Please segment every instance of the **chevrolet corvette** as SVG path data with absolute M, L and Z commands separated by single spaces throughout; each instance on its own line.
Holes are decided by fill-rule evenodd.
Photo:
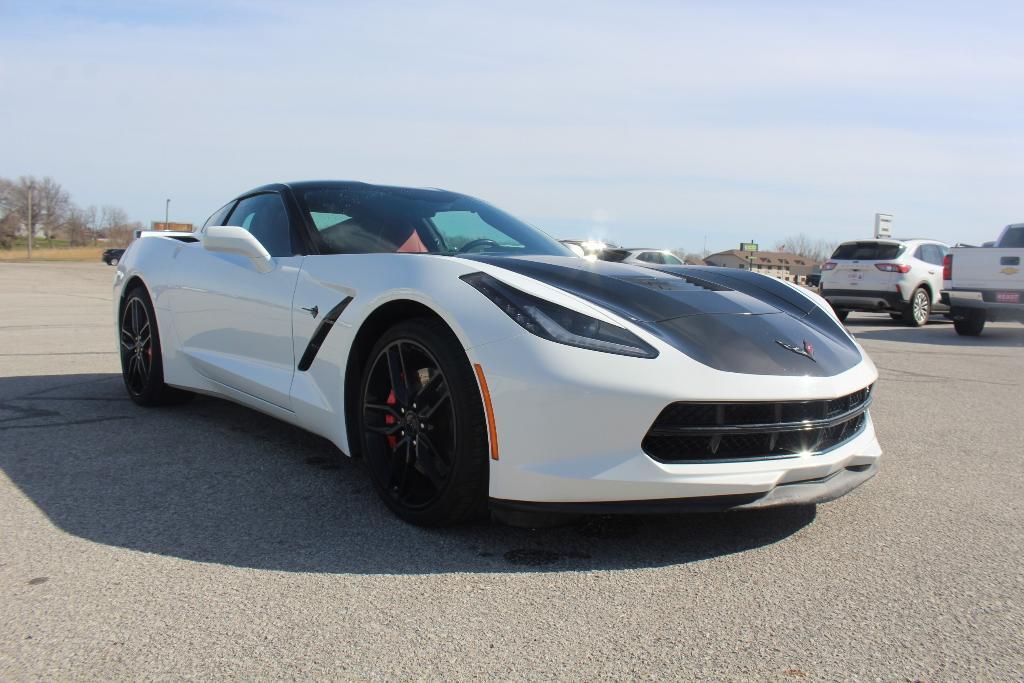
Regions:
M 228 201 L 195 233 L 143 232 L 117 264 L 113 302 L 124 383 L 130 398 L 142 407 L 176 403 L 199 393 L 234 401 L 327 438 L 343 454 L 364 459 L 371 480 L 386 505 L 403 520 L 422 525 L 454 524 L 488 512 L 507 521 L 530 514 L 730 510 L 825 502 L 843 495 L 876 474 L 881 453 L 868 410 L 877 373 L 874 365 L 822 298 L 801 287 L 745 270 L 652 264 L 647 267 L 582 259 L 551 237 L 487 203 L 455 192 L 332 181 L 264 185 Z

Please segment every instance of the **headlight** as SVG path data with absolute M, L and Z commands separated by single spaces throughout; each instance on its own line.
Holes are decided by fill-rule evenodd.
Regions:
M 585 349 L 642 358 L 656 358 L 659 352 L 628 330 L 531 295 L 516 289 L 484 273 L 467 274 L 461 278 L 480 292 L 519 325 L 531 333 L 548 340 Z

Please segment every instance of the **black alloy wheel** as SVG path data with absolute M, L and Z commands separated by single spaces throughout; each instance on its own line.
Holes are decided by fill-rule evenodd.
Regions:
M 476 380 L 456 338 L 441 322 L 429 319 L 415 319 L 399 324 L 387 331 L 372 350 L 362 380 L 359 411 L 362 453 L 376 487 L 388 507 L 406 521 L 427 526 L 450 524 L 473 517 L 485 510 L 489 464 L 486 424 Z
M 167 386 L 164 382 L 161 349 L 155 314 L 147 292 L 140 284 L 129 290 L 124 297 L 119 322 L 120 356 L 124 384 L 132 400 L 139 405 L 150 406 L 181 402 L 192 398 L 192 393 Z
M 142 395 L 148 386 L 152 372 L 153 360 L 153 330 L 148 313 L 141 298 L 136 292 L 127 301 L 121 318 L 120 339 L 122 364 L 125 384 L 129 392 L 133 397 Z

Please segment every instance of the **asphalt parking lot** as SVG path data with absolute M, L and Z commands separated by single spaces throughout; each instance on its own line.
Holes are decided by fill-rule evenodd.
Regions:
M 847 323 L 880 368 L 873 416 L 885 455 L 880 475 L 843 499 L 823 506 L 726 515 L 591 519 L 564 528 L 532 530 L 487 525 L 433 531 L 411 527 L 395 519 L 378 500 L 359 462 L 337 462 L 327 442 L 223 400 L 201 398 L 178 408 L 140 409 L 127 399 L 120 380 L 109 301 L 112 269 L 101 264 L 0 264 L 0 679 L 374 678 L 830 680 L 1019 680 L 1024 666 L 1024 325 L 991 324 L 981 338 L 961 338 L 945 320 L 910 330 L 878 315 L 852 315 Z

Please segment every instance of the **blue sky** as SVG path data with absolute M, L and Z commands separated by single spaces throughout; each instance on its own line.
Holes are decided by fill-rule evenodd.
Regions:
M 266 181 L 339 178 L 453 189 L 484 198 L 560 237 L 606 237 L 623 244 L 670 247 L 724 249 L 751 238 L 770 246 L 798 232 L 833 241 L 870 235 L 875 211 L 893 213 L 896 232 L 971 243 L 993 238 L 1003 224 L 1024 220 L 1024 3 L 639 2 L 606 4 L 395 2 L 0 2 L 0 176 L 52 175 L 82 204 L 120 204 L 138 221 L 162 219 L 165 196 L 171 198 L 172 219 L 200 222 L 230 196 Z

